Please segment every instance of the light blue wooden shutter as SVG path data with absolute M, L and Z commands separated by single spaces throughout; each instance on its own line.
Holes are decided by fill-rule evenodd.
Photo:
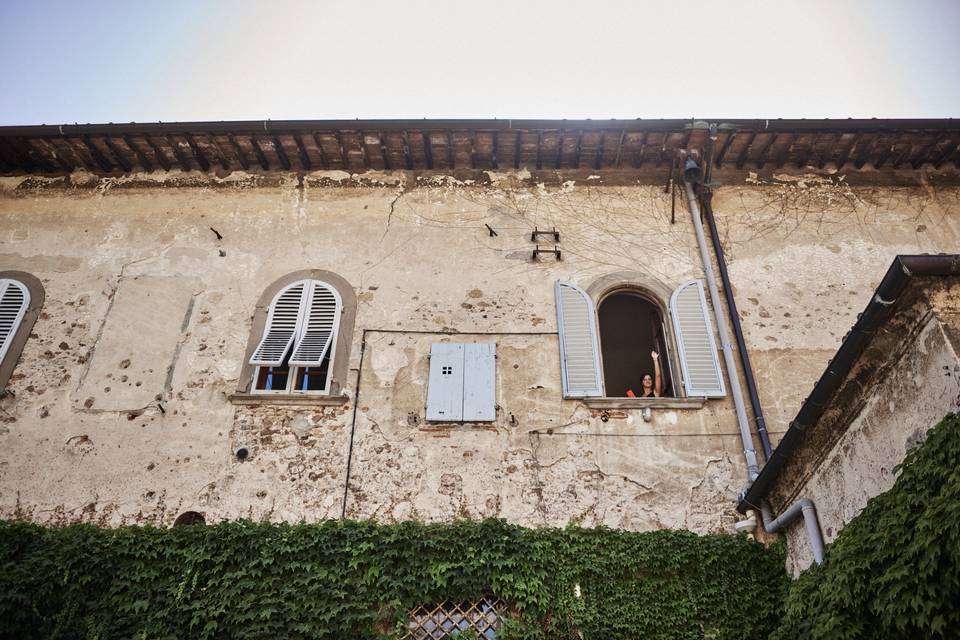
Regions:
M 670 307 L 673 325 L 675 330 L 686 394 L 690 397 L 725 397 L 725 388 L 712 326 L 702 284 L 699 280 L 693 280 L 678 287 L 671 296 Z
M 464 344 L 463 413 L 464 422 L 494 421 L 496 417 L 496 345 L 492 343 Z
M 290 285 L 277 294 L 270 307 L 262 338 L 249 362 L 253 365 L 268 366 L 277 366 L 281 365 L 300 329 L 309 281 L 303 280 Z
M 590 297 L 580 288 L 572 284 L 558 281 L 555 288 L 561 362 L 561 371 L 564 398 L 603 397 L 603 388 L 594 304 Z
M 0 362 L 2 362 L 16 334 L 18 328 L 25 314 L 30 301 L 30 296 L 27 287 L 18 281 L 9 279 L 0 279 Z
M 464 344 L 435 343 L 431 347 L 426 416 L 428 421 L 461 421 L 463 417 L 464 365 Z
M 307 301 L 301 322 L 299 335 L 288 364 L 299 366 L 319 366 L 330 349 L 339 324 L 341 305 L 339 296 L 333 288 L 319 281 L 310 281 L 306 297 Z

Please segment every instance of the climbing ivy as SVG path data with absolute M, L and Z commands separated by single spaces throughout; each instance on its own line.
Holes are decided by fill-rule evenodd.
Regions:
M 496 520 L 440 524 L 404 523 L 385 526 L 348 520 L 296 525 L 237 522 L 167 529 L 140 527 L 101 529 L 85 524 L 56 529 L 15 522 L 0 523 L 0 638 L 112 639 L 251 638 L 375 638 L 402 634 L 406 611 L 417 604 L 498 595 L 515 608 L 516 618 L 507 622 L 499 637 L 513 640 L 557 638 L 735 639 L 766 638 L 778 623 L 787 584 L 781 547 L 767 549 L 744 538 L 727 535 L 701 536 L 682 531 L 634 533 L 601 528 L 527 529 Z
M 807 570 L 791 587 L 782 626 L 774 636 L 777 640 L 830 640 L 946 638 L 960 638 L 960 415 L 950 415 L 928 433 L 924 445 L 909 452 L 900 468 L 901 474 L 892 489 L 870 500 L 864 510 L 846 526 L 827 550 L 825 565 Z

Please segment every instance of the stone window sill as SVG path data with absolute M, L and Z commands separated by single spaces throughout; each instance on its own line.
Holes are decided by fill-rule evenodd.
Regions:
M 627 398 L 605 397 L 603 398 L 587 398 L 581 399 L 587 407 L 598 409 L 643 409 L 647 408 L 656 409 L 701 409 L 707 400 L 701 397 L 679 398 Z
M 350 398 L 345 395 L 331 395 L 293 394 L 263 394 L 235 393 L 227 397 L 232 404 L 250 406 L 271 405 L 294 406 L 336 406 L 346 404 Z

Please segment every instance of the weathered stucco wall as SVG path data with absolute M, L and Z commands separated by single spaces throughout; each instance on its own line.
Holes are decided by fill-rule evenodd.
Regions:
M 811 498 L 818 507 L 818 516 L 825 542 L 829 543 L 836 538 L 843 526 L 862 511 L 869 499 L 892 488 L 897 476 L 895 469 L 909 449 L 923 442 L 926 432 L 948 414 L 960 410 L 960 359 L 939 318 L 931 313 L 915 335 L 910 336 L 898 361 L 883 381 L 869 393 L 860 412 L 834 447 L 823 455 L 820 464 L 804 470 L 808 476 L 790 496 L 777 495 L 780 504 L 787 504 L 798 496 Z M 801 522 L 787 529 L 788 569 L 797 574 L 812 563 L 813 556 Z
M 655 410 L 651 424 L 634 411 L 601 412 L 561 398 L 553 282 L 561 277 L 586 287 L 611 272 L 639 271 L 671 288 L 702 274 L 689 217 L 680 207 L 671 226 L 669 200 L 660 187 L 537 186 L 506 175 L 482 187 L 436 178 L 410 186 L 386 176 L 367 176 L 363 187 L 338 174 L 264 180 L 237 176 L 222 180 L 161 175 L 126 181 L 73 177 L 79 187 L 49 186 L 41 180 L 4 179 L 0 203 L 0 269 L 20 269 L 41 277 L 48 298 L 0 407 L 0 517 L 20 516 L 40 522 L 169 523 L 185 509 L 201 510 L 209 521 L 241 517 L 312 521 L 341 515 L 352 430 L 354 435 L 346 514 L 383 520 L 497 516 L 528 525 L 599 524 L 636 529 L 683 527 L 699 531 L 730 531 L 736 494 L 746 475 L 730 398 L 711 401 L 702 409 Z M 855 190 L 833 183 L 730 186 L 719 190 L 714 203 L 772 431 L 781 433 L 895 253 L 949 250 L 957 245 L 958 192 L 918 188 Z M 359 301 L 345 402 L 338 406 L 236 406 L 227 399 L 237 388 L 254 307 L 264 288 L 286 273 L 320 268 L 340 274 L 355 288 Z M 497 342 L 497 420 L 490 425 L 438 426 L 423 422 L 429 345 L 441 341 Z M 533 227 L 560 229 L 563 260 L 530 261 Z M 238 444 L 249 445 L 252 455 L 241 463 L 231 453 Z

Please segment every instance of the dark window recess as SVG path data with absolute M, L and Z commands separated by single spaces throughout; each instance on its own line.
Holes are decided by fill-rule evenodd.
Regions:
M 486 597 L 475 601 L 447 602 L 433 606 L 419 606 L 410 611 L 408 623 L 408 632 L 403 638 L 411 640 L 429 640 L 445 638 L 455 638 L 463 634 L 467 637 L 476 637 L 487 640 L 494 640 L 502 624 L 502 619 L 506 614 L 507 606 L 500 598 Z
M 205 521 L 204 516 L 198 512 L 194 511 L 186 511 L 176 518 L 173 524 L 174 527 L 193 525 L 204 525 Z
M 275 367 L 260 367 L 258 373 L 256 384 L 256 389 L 261 390 L 286 390 L 287 384 L 290 373 L 290 368 L 285 362 L 283 365 Z
M 453 370 L 452 367 L 448 366 L 443 366 L 442 369 L 442 374 L 445 375 L 451 375 Z
M 671 397 L 675 396 L 671 380 L 662 315 L 658 306 L 637 293 L 624 291 L 607 296 L 601 303 L 598 310 L 600 338 L 606 397 L 627 397 L 627 390 L 631 390 L 639 397 L 642 392 L 642 379 L 644 374 L 655 375 L 654 363 L 651 356 L 651 351 L 658 351 L 660 358 L 663 390 L 662 397 Z
M 320 366 L 316 367 L 303 367 L 298 369 L 295 390 L 304 391 L 320 391 L 325 390 L 329 365 L 329 351 L 322 361 Z
M 294 374 L 295 378 L 291 391 L 324 391 L 326 387 L 330 362 L 330 351 L 328 350 L 320 365 L 315 367 L 290 367 L 288 363 L 290 355 L 287 355 L 282 365 L 273 367 L 263 366 L 259 367 L 254 387 L 258 390 L 271 391 L 287 391 L 290 376 Z

